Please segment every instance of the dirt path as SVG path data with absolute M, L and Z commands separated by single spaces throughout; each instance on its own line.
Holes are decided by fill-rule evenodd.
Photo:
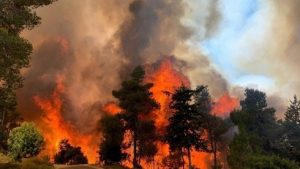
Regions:
M 55 168 L 60 169 L 103 169 L 101 168 L 96 166 L 90 165 L 55 165 Z

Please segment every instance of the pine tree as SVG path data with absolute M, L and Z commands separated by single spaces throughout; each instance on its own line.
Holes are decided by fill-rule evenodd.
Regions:
M 199 115 L 194 102 L 195 91 L 182 86 L 183 87 L 178 88 L 172 96 L 172 100 L 170 104 L 170 108 L 174 111 L 172 116 L 169 119 L 169 124 L 167 127 L 166 140 L 170 146 L 170 150 L 174 152 L 177 151 L 181 151 L 183 155 L 185 150 L 187 153 L 189 169 L 193 168 L 192 167 L 192 163 L 191 154 L 192 149 L 198 150 L 202 150 L 206 149 L 206 142 L 203 138 L 204 131 L 202 127 L 201 123 L 199 123 L 199 118 L 202 115 Z
M 122 108 L 121 117 L 123 121 L 124 119 L 125 125 L 125 129 L 130 131 L 132 133 L 133 141 L 132 139 L 133 145 L 133 164 L 134 168 L 140 168 L 139 161 L 140 156 L 139 155 L 143 149 L 145 149 L 147 145 L 152 146 L 151 144 L 143 144 L 146 142 L 142 142 L 142 134 L 144 134 L 141 128 L 146 123 L 152 126 L 149 128 L 154 128 L 154 124 L 150 118 L 145 118 L 155 109 L 159 108 L 159 104 L 153 99 L 150 89 L 154 84 L 148 83 L 143 83 L 145 73 L 142 67 L 138 66 L 133 71 L 130 76 L 130 79 L 123 81 L 119 90 L 113 91 L 113 96 L 119 100 L 119 107 Z
M 290 104 L 286 112 L 285 113 L 285 120 L 286 122 L 298 125 L 300 125 L 300 101 L 298 100 L 296 94 L 293 101 L 290 101 Z

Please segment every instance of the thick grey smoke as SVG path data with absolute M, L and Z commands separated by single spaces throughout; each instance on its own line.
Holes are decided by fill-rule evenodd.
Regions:
M 33 96 L 38 96 L 49 98 L 55 87 L 55 81 L 58 76 L 63 76 L 66 90 L 64 94 L 63 116 L 75 126 L 83 132 L 88 132 L 93 129 L 101 113 L 101 106 L 112 99 L 111 91 L 119 86 L 120 81 L 137 65 L 154 63 L 166 56 L 174 55 L 176 60 L 185 64 L 180 64 L 180 69 L 191 81 L 192 85 L 203 84 L 208 85 L 213 95 L 218 96 L 229 89 L 227 82 L 211 65 L 209 60 L 203 54 L 193 43 L 194 39 L 200 40 L 211 35 L 217 27 L 219 16 L 216 5 L 216 1 L 202 1 L 196 5 L 203 8 L 203 16 L 193 9 L 193 4 L 189 1 L 178 0 L 174 1 L 168 0 L 137 0 L 133 1 L 117 0 L 60 0 L 52 5 L 38 10 L 38 14 L 42 17 L 42 24 L 37 28 L 31 31 L 24 32 L 23 36 L 27 38 L 33 43 L 35 48 L 30 68 L 24 71 L 25 79 L 24 88 L 18 92 L 19 104 L 19 109 L 23 114 L 25 118 L 33 120 L 39 118 L 41 114 L 40 110 L 36 107 L 33 101 Z M 198 23 L 194 26 L 187 18 L 196 17 Z M 204 9 L 208 7 L 213 10 Z

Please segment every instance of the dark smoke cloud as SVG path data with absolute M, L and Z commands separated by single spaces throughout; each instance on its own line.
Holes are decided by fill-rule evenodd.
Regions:
M 38 13 L 42 18 L 42 25 L 32 31 L 23 32 L 23 35 L 33 43 L 35 48 L 31 66 L 24 74 L 26 78 L 24 88 L 19 91 L 19 109 L 26 119 L 38 119 L 41 113 L 34 105 L 33 96 L 49 97 L 54 88 L 57 76 L 63 76 L 65 86 L 63 116 L 83 132 L 89 132 L 94 128 L 100 113 L 101 106 L 107 102 L 112 100 L 111 91 L 119 86 L 120 81 L 137 65 L 153 64 L 166 56 L 174 55 L 175 63 L 182 63 L 178 67 L 191 81 L 193 86 L 200 84 L 209 85 L 211 91 L 214 96 L 219 96 L 230 88 L 225 79 L 215 70 L 201 50 L 189 43 L 201 33 L 202 38 L 212 33 L 217 24 L 219 16 L 217 12 L 216 1 L 202 2 L 214 10 L 208 13 L 204 11 L 197 26 L 203 33 L 196 32 L 196 28 L 184 23 L 184 18 L 191 14 L 191 2 L 180 0 L 137 0 L 133 1 L 115 0 L 108 1 L 104 0 L 61 0 L 48 7 L 39 9 Z

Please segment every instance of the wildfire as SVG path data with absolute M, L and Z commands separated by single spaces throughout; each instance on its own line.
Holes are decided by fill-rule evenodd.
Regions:
M 159 110 L 154 112 L 155 114 L 155 123 L 160 133 L 163 133 L 166 126 L 167 126 L 169 117 L 170 116 L 169 105 L 171 97 L 170 95 L 175 92 L 177 88 L 183 85 L 189 87 L 190 85 L 188 78 L 175 68 L 171 58 L 166 58 L 161 60 L 158 67 L 146 67 L 146 75 L 145 81 L 155 84 L 151 89 L 154 98 L 161 106 Z M 224 94 L 223 96 L 216 100 L 213 108 L 213 112 L 218 116 L 227 117 L 230 112 L 239 105 L 238 103 L 238 99 L 232 97 L 228 94 Z M 202 152 L 192 151 L 192 157 L 193 161 L 192 162 L 195 166 L 205 169 L 209 168 L 209 163 L 211 160 L 211 154 Z M 159 142 L 157 144 L 158 148 L 158 152 L 154 160 L 160 165 L 163 159 L 169 155 L 169 148 L 167 144 Z
M 123 110 L 114 102 L 109 102 L 105 104 L 103 109 L 104 111 L 113 115 L 114 115 L 121 112 Z
M 68 139 L 71 144 L 76 146 L 80 146 L 83 152 L 87 157 L 90 163 L 95 163 L 97 159 L 97 154 L 96 150 L 98 149 L 97 139 L 95 139 L 95 135 L 91 134 L 89 135 L 80 133 L 79 131 L 74 128 L 74 126 L 64 119 L 62 115 L 62 108 L 63 104 L 62 95 L 64 93 L 65 89 L 63 82 L 63 77 L 57 77 L 56 87 L 54 91 L 49 99 L 42 98 L 38 96 L 33 97 L 36 104 L 44 113 L 41 120 L 37 121 L 37 124 L 44 136 L 46 141 L 46 145 L 45 150 L 43 153 L 49 155 L 52 159 L 57 151 L 58 151 L 58 147 L 59 143 L 62 139 Z
M 154 112 L 156 116 L 155 119 L 155 123 L 157 128 L 159 129 L 163 129 L 168 123 L 169 113 L 170 113 L 169 109 L 169 105 L 171 97 L 170 95 L 175 92 L 176 89 L 183 85 L 186 86 L 190 86 L 190 83 L 187 77 L 186 77 L 177 70 L 176 70 L 174 66 L 173 67 L 172 59 L 168 57 L 160 61 L 158 68 L 146 67 L 146 76 L 145 81 L 148 82 L 152 83 L 155 85 L 150 89 L 153 94 L 154 99 L 160 104 L 160 108 L 158 111 Z
M 173 63 L 172 58 L 165 58 L 158 63 L 158 65 L 147 65 L 145 69 L 146 73 L 145 82 L 153 83 L 153 87 L 151 89 L 154 98 L 160 105 L 160 109 L 154 112 L 153 111 L 155 124 L 160 134 L 164 134 L 170 115 L 169 104 L 171 100 L 171 94 L 175 92 L 176 89 L 183 85 L 186 86 L 191 86 L 188 78 L 175 68 Z M 238 102 L 237 98 L 232 97 L 228 94 L 224 94 L 224 95 L 216 100 L 213 108 L 213 112 L 218 116 L 223 117 L 227 117 L 229 112 L 238 106 Z M 52 102 L 47 101 L 41 102 L 44 104 L 37 104 L 39 105 L 43 105 L 45 106 L 40 106 L 43 110 L 47 110 L 47 106 L 44 105 L 50 104 L 50 108 L 54 109 L 47 114 L 53 116 L 59 125 L 62 118 L 60 113 L 61 107 L 61 102 L 60 95 L 63 91 L 61 88 L 64 86 L 58 82 L 57 88 L 52 97 L 53 97 Z M 209 163 L 211 160 L 211 154 L 202 152 L 192 151 L 192 157 L 193 161 L 191 162 L 196 166 L 205 169 L 209 168 Z M 158 150 L 157 154 L 154 159 L 156 168 L 162 164 L 163 159 L 169 155 L 169 145 L 162 142 L 157 143 Z M 109 102 L 104 105 L 102 110 L 113 115 L 121 112 L 121 108 L 114 102 Z M 70 125 L 65 123 L 65 126 L 58 125 L 59 130 L 63 129 L 61 133 L 66 132 L 66 134 L 72 138 L 74 133 L 68 131 L 73 131 Z M 124 143 L 130 141 L 131 139 L 130 133 L 127 133 L 124 137 Z M 142 161 L 142 165 L 146 168 L 153 168 L 152 164 L 148 164 Z M 130 158 L 129 160 L 122 162 L 126 166 L 131 166 Z M 132 148 L 126 150 L 127 153 L 131 154 Z M 58 141 L 63 137 L 59 136 L 54 136 L 54 138 L 59 138 Z M 79 144 L 80 146 L 85 147 L 84 144 Z M 51 112 L 55 114 L 56 115 L 51 115 Z M 69 140 L 75 142 L 77 140 Z M 58 129 L 54 129 L 55 132 Z M 40 103 L 39 101 L 36 103 Z
M 227 93 L 225 94 L 215 101 L 212 112 L 216 115 L 220 117 L 228 117 L 230 112 L 239 106 L 239 102 L 237 98 L 233 97 L 232 97 Z

